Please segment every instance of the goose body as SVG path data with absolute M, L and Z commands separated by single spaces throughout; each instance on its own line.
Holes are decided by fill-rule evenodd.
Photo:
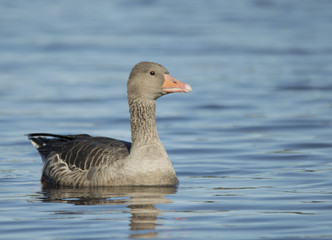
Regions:
M 178 180 L 171 162 L 158 136 L 155 119 L 156 98 L 172 92 L 191 92 L 191 87 L 171 77 L 166 69 L 159 64 L 150 62 L 141 62 L 132 68 L 127 85 L 128 100 L 130 115 L 132 143 L 111 138 L 103 137 L 93 137 L 86 134 L 76 135 L 62 135 L 43 133 L 36 133 L 28 134 L 28 138 L 37 149 L 43 160 L 42 182 L 66 186 L 173 186 L 178 184 Z

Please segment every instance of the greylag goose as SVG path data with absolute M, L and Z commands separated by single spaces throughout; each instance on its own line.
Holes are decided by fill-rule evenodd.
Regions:
M 65 186 L 174 186 L 178 184 L 178 180 L 172 164 L 159 138 L 156 127 L 155 112 L 156 99 L 168 93 L 181 92 L 188 92 L 192 90 L 190 85 L 181 82 L 172 77 L 162 65 L 151 62 L 140 62 L 132 68 L 127 85 L 127 89 L 130 117 L 132 143 L 111 138 L 103 137 L 94 137 L 85 134 L 77 135 L 62 135 L 43 133 L 36 133 L 28 134 L 28 138 L 37 149 L 43 161 L 42 182 Z

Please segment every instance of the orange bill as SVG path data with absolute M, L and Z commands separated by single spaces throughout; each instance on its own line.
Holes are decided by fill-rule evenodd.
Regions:
M 192 89 L 190 85 L 179 81 L 174 78 L 169 74 L 164 74 L 164 83 L 162 87 L 163 92 L 169 93 L 178 92 L 183 92 L 187 93 L 191 91 L 192 91 Z

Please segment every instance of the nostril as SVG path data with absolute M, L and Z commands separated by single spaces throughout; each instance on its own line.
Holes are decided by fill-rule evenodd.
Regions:
M 172 82 L 175 84 L 177 84 L 177 82 L 173 80 Z

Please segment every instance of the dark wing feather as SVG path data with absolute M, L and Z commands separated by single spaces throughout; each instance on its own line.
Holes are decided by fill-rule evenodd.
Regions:
M 30 140 L 45 160 L 51 152 L 59 155 L 62 161 L 66 162 L 70 167 L 74 165 L 79 168 L 85 170 L 95 166 L 100 166 L 111 163 L 120 159 L 122 159 L 129 155 L 131 144 L 127 142 L 105 137 L 92 137 L 88 135 L 59 135 L 43 133 L 38 133 L 34 134 L 29 134 L 28 136 Z

